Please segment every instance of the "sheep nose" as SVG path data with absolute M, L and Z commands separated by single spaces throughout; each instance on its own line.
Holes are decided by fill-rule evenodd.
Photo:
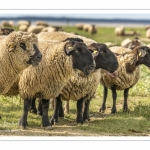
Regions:
M 42 60 L 42 54 L 41 53 L 36 56 L 36 57 L 38 60 Z
M 91 65 L 89 67 L 90 70 L 95 70 L 96 64 L 95 63 Z

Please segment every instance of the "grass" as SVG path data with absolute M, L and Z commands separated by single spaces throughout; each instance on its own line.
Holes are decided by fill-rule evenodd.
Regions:
M 75 121 L 76 115 L 76 102 L 70 100 L 70 115 L 65 115 L 64 119 L 59 118 L 59 122 L 53 126 L 54 130 L 46 131 L 41 128 L 41 117 L 33 114 L 29 113 L 28 121 L 29 125 L 29 130 L 24 131 L 20 132 L 6 132 L 6 130 L 21 130 L 18 126 L 18 121 L 22 114 L 23 106 L 23 101 L 18 97 L 8 97 L 0 96 L 0 117 L 1 115 L 0 124 L 0 131 L 1 129 L 0 135 L 30 135 L 54 136 L 72 136 L 76 135 L 89 136 L 134 136 L 150 136 L 150 99 L 149 101 L 150 93 L 150 70 L 145 66 L 141 66 L 141 74 L 139 82 L 131 89 L 130 88 L 129 94 L 128 103 L 130 111 L 127 113 L 122 112 L 123 98 L 123 91 L 117 91 L 118 96 L 117 99 L 117 114 L 110 114 L 112 103 L 111 93 L 110 89 L 108 93 L 107 104 L 106 102 L 107 108 L 104 114 L 98 112 L 102 102 L 103 88 L 100 84 L 97 89 L 96 96 L 92 101 L 90 107 L 90 122 L 87 122 L 82 125 L 77 125 Z M 68 32 L 73 32 L 93 39 L 98 42 L 102 43 L 107 42 L 112 42 L 116 43 L 120 45 L 122 40 L 128 37 L 116 37 L 114 34 L 114 27 L 99 27 L 97 35 L 91 35 L 83 31 L 78 31 L 74 26 L 68 26 L 63 29 Z M 144 28 L 134 28 L 136 31 L 141 33 L 140 39 L 145 37 L 145 32 Z M 53 111 L 49 108 L 49 116 L 52 116 Z M 130 30 L 129 26 L 126 30 Z

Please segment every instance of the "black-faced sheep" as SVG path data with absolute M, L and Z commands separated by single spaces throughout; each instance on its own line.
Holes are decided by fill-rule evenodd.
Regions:
M 30 65 L 37 66 L 41 60 L 42 56 L 38 48 L 38 41 L 37 37 L 33 34 L 30 34 L 26 32 L 17 31 L 19 32 L 13 31 L 13 32 L 6 36 L 2 36 L 4 37 L 0 40 L 0 62 L 1 66 L 0 73 L 0 94 L 5 94 L 10 88 L 14 82 L 19 73 L 23 70 L 30 66 Z
M 19 77 L 19 91 L 18 91 L 20 95 L 24 100 L 24 111 L 22 116 L 19 122 L 19 125 L 25 128 L 28 124 L 27 123 L 27 117 L 29 108 L 31 104 L 31 100 L 36 96 L 42 98 L 42 109 L 43 113 L 42 118 L 42 123 L 43 127 L 50 128 L 51 128 L 51 125 L 49 121 L 48 116 L 49 99 L 57 97 L 62 89 L 70 78 L 74 75 L 79 72 L 78 70 L 82 71 L 83 73 L 88 75 L 91 69 L 92 71 L 95 67 L 95 63 L 91 53 L 83 42 L 80 42 L 73 40 L 69 42 L 39 42 L 39 47 L 43 55 L 43 60 L 38 67 L 29 67 L 25 70 L 23 71 Z M 8 92 L 7 95 L 13 95 Z
M 144 64 L 145 65 L 149 67 L 150 65 L 150 48 L 149 48 L 145 46 L 137 46 L 132 50 L 127 48 L 119 47 L 113 47 L 109 48 L 117 55 L 117 58 L 119 63 L 118 74 L 119 75 L 115 76 L 112 74 L 106 72 L 105 70 L 101 69 L 101 76 L 100 81 L 101 83 L 104 87 L 104 92 L 103 101 L 102 105 L 100 109 L 101 112 L 104 112 L 106 108 L 106 101 L 108 92 L 108 88 L 111 89 L 112 92 L 113 104 L 111 111 L 111 113 L 116 113 L 116 101 L 117 95 L 116 90 L 124 90 L 124 98 L 123 111 L 128 111 L 128 108 L 127 101 L 129 89 L 133 87 L 138 81 L 140 76 L 140 65 Z
M 96 90 L 97 87 L 99 83 L 100 78 L 100 74 L 98 69 L 101 68 L 108 70 L 110 72 L 116 71 L 114 70 L 117 69 L 118 61 L 117 63 L 116 58 L 113 53 L 109 50 L 105 44 L 101 44 L 95 43 L 95 46 L 93 50 L 95 49 L 95 52 L 98 54 L 94 54 L 93 53 L 96 64 L 96 71 L 87 76 L 81 75 L 83 74 L 78 74 L 78 75 L 71 78 L 60 94 L 62 96 L 57 97 L 57 103 L 61 102 L 60 97 L 64 97 L 64 99 L 68 100 L 72 99 L 79 102 L 76 102 L 81 104 L 79 105 L 83 105 L 83 99 L 91 99 Z M 95 41 L 84 37 L 67 33 L 63 32 L 52 32 L 51 34 L 49 33 L 45 34 L 45 33 L 38 34 L 40 35 L 40 40 L 44 40 L 42 39 L 49 40 L 47 39 L 52 40 L 50 39 L 58 40 L 62 41 L 66 39 L 66 40 L 70 40 L 72 36 L 72 38 L 80 38 L 88 45 L 91 43 L 95 42 Z M 52 123 L 58 120 L 58 111 L 61 104 L 55 104 L 59 106 L 55 109 L 55 110 L 54 114 L 51 120 Z M 83 123 L 83 120 L 81 115 L 77 115 L 77 122 L 79 123 Z M 81 114 L 80 111 L 79 114 Z M 42 36 L 43 34 L 43 38 Z

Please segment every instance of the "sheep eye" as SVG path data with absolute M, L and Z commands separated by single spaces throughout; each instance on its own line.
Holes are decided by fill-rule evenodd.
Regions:
M 77 50 L 74 51 L 77 53 L 79 53 L 79 51 Z
M 26 50 L 26 46 L 25 43 L 20 43 L 20 47 L 24 50 Z

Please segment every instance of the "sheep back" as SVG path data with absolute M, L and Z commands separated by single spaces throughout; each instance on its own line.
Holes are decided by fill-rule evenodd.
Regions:
M 125 53 L 131 51 L 130 49 L 121 47 L 111 47 L 110 50 L 111 50 L 115 53 L 120 54 L 124 54 L 122 55 L 118 55 L 117 58 L 119 64 L 118 71 L 118 75 L 114 78 L 110 77 L 108 73 L 105 70 L 101 69 L 101 74 L 100 83 L 104 86 L 108 88 L 110 88 L 114 85 L 116 85 L 116 89 L 119 90 L 123 90 L 127 88 L 133 87 L 138 81 L 140 76 L 140 70 L 139 66 L 136 66 L 135 69 L 132 70 L 132 72 L 128 72 L 127 69 L 127 67 L 128 63 L 133 64 L 134 64 L 134 61 L 136 61 L 137 57 L 135 54 L 129 53 L 131 54 L 127 54 Z

